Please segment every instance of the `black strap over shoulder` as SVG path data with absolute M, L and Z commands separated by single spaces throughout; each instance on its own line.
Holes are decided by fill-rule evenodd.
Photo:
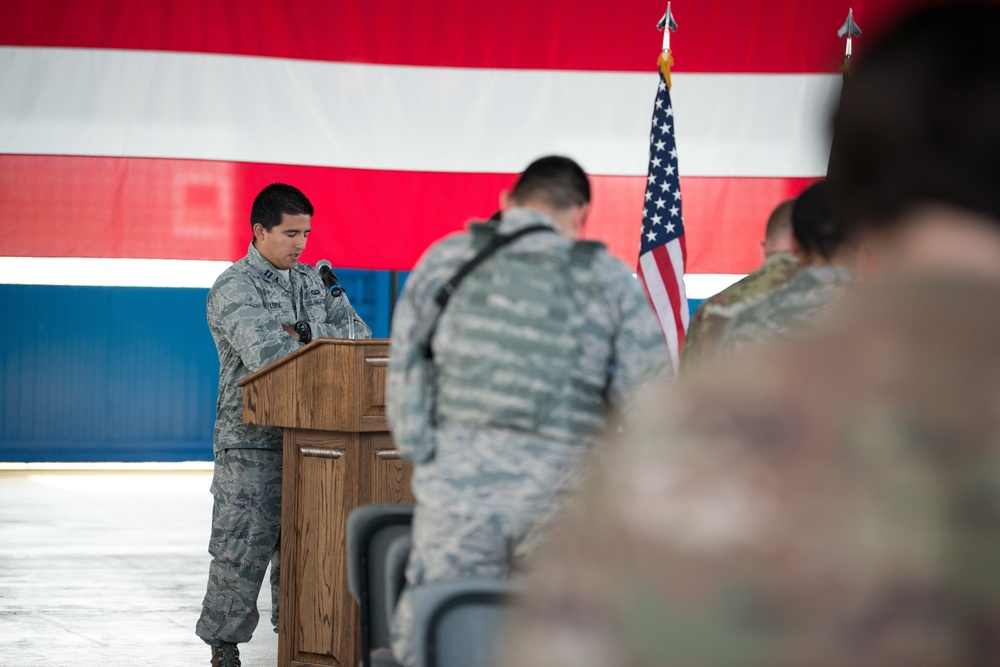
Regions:
M 448 282 L 439 289 L 435 297 L 436 304 L 443 310 L 457 287 L 468 275 L 486 259 L 506 245 L 528 234 L 544 231 L 557 232 L 549 225 L 533 225 L 521 229 L 511 234 L 501 234 L 494 232 L 486 246 L 477 254 L 457 271 Z
M 433 356 L 431 341 L 444 310 L 458 286 L 476 267 L 503 247 L 516 240 L 529 234 L 546 231 L 554 233 L 558 231 L 548 225 L 534 225 L 523 228 L 510 234 L 498 234 L 495 225 L 487 223 L 474 230 L 474 235 L 488 238 L 486 245 L 471 259 L 463 265 L 459 269 L 446 284 L 439 289 L 434 298 L 438 306 L 438 310 L 426 331 L 421 344 L 424 356 L 429 359 Z

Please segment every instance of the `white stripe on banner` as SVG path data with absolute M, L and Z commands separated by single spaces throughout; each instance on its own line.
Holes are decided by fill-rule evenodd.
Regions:
M 0 257 L 0 284 L 17 284 L 83 286 L 169 287 L 203 288 L 212 286 L 217 278 L 232 263 L 224 261 L 137 259 L 81 258 Z
M 208 288 L 230 263 L 225 261 L 142 259 L 0 257 L 0 284 L 88 286 L 165 287 Z M 716 294 L 743 277 L 739 274 L 686 274 L 683 279 L 689 299 L 704 299 Z
M 537 156 L 549 153 L 571 154 L 593 174 L 644 175 L 647 168 L 649 113 L 656 90 L 655 53 L 648 73 L 501 70 L 392 66 L 169 52 L 2 47 L 0 59 L 0 153 L 182 158 L 412 171 L 516 173 Z M 828 152 L 827 124 L 829 108 L 841 84 L 839 75 L 690 74 L 674 74 L 673 97 L 684 176 L 811 177 L 825 174 Z

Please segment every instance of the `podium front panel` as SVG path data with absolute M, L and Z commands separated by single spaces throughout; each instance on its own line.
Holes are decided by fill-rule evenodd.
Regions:
M 355 507 L 372 503 L 413 502 L 410 486 L 411 467 L 397 455 L 388 432 L 365 432 L 347 433 L 286 428 L 284 440 L 279 665 L 301 667 L 357 665 L 360 659 L 360 616 L 358 607 L 349 591 L 346 554 L 346 519 Z

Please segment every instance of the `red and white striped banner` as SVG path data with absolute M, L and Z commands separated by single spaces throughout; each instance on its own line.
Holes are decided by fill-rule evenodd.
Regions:
M 291 182 L 313 199 L 317 213 L 305 261 L 326 257 L 339 267 L 408 270 L 428 245 L 474 216 L 488 217 L 517 172 L 537 156 L 556 152 L 576 158 L 594 177 L 594 211 L 588 232 L 634 265 L 645 183 L 649 114 L 657 84 L 648 62 L 660 39 L 653 26 L 663 11 L 662 0 L 577 0 L 469 2 L 465 0 L 350 0 L 147 0 L 138 4 L 102 0 L 32 0 L 0 4 L 0 258 L 0 281 L 35 281 L 32 258 L 121 259 L 229 262 L 242 255 L 250 238 L 248 216 L 254 194 L 271 181 Z M 715 288 L 710 276 L 742 274 L 759 264 L 758 244 L 769 209 L 826 172 L 828 111 L 841 85 L 835 73 L 844 49 L 835 34 L 848 9 L 841 0 L 676 1 L 673 7 L 682 29 L 674 35 L 676 112 L 687 232 L 689 294 L 696 299 Z M 854 12 L 869 32 L 911 0 L 854 0 Z M 707 276 L 703 291 L 691 286 Z

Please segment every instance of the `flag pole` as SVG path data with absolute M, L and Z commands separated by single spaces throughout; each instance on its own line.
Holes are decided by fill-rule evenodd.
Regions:
M 668 2 L 666 11 L 660 20 L 657 24 L 657 29 L 663 32 L 662 52 L 666 53 L 670 53 L 670 33 L 676 31 L 678 27 L 673 17 L 671 9 L 671 3 Z
M 673 62 L 670 45 L 670 33 L 678 29 L 669 1 L 666 10 L 656 27 L 664 33 L 662 45 L 657 61 L 660 76 L 654 106 L 650 131 L 649 158 L 640 237 L 637 275 L 643 286 L 659 322 L 674 373 L 678 371 L 690 314 L 684 282 L 684 268 L 687 257 L 673 107 L 670 94 L 670 69 Z
M 678 26 L 673 16 L 671 8 L 671 2 L 668 1 L 667 7 L 665 12 L 660 20 L 657 24 L 657 29 L 663 32 L 662 50 L 658 61 L 658 65 L 664 77 L 667 86 L 670 87 L 672 82 L 670 72 L 673 65 L 673 61 L 670 44 L 670 39 L 671 33 L 677 30 Z
M 853 14 L 853 8 L 849 8 L 849 12 L 847 18 L 844 23 L 837 32 L 838 37 L 842 38 L 846 37 L 844 60 L 840 71 L 846 76 L 850 74 L 852 65 L 851 61 L 852 55 L 853 38 L 860 37 L 862 33 L 854 19 Z

